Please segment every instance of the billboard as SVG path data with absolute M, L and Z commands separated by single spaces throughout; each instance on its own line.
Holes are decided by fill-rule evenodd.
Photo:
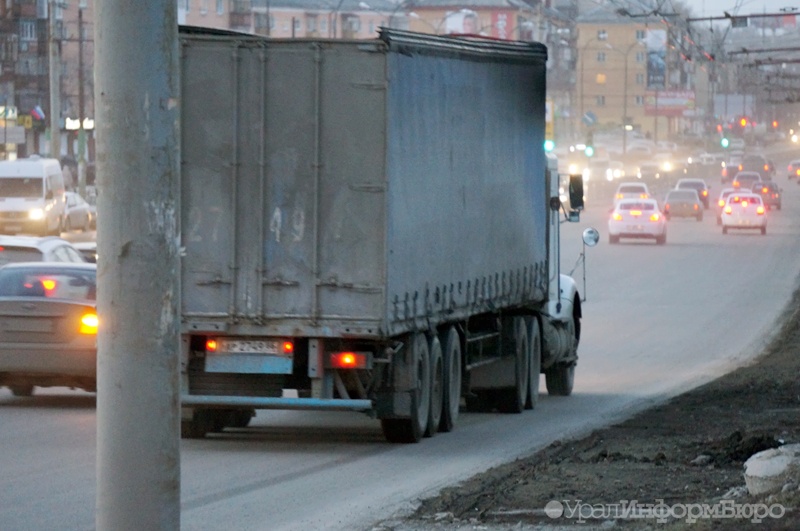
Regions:
M 647 91 L 645 98 L 645 114 L 648 116 L 672 116 L 670 117 L 692 116 L 695 111 L 695 92 L 691 90 L 659 90 L 657 91 Z
M 663 29 L 647 29 L 645 42 L 647 51 L 647 88 L 652 90 L 665 88 L 666 78 L 666 60 L 667 32 Z

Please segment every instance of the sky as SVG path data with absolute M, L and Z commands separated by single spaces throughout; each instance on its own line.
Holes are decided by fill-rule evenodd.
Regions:
M 744 15 L 765 13 L 779 13 L 782 8 L 790 8 L 794 7 L 798 8 L 797 14 L 800 14 L 800 0 L 693 0 L 683 2 L 691 6 L 696 16 L 722 16 L 724 11 L 734 14 Z M 735 8 L 739 6 L 738 10 Z

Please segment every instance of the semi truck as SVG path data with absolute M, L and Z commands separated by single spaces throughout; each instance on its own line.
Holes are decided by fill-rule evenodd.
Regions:
M 194 439 L 232 427 L 246 428 L 257 410 L 361 411 L 378 421 L 388 442 L 412 443 L 455 427 L 461 410 L 518 413 L 536 406 L 541 372 L 550 395 L 569 395 L 573 388 L 582 313 L 576 281 L 559 272 L 559 225 L 561 221 L 556 164 L 549 170 L 545 147 L 545 46 L 539 43 L 428 35 L 384 28 L 371 40 L 286 39 L 183 28 L 180 35 L 181 227 L 181 436 Z

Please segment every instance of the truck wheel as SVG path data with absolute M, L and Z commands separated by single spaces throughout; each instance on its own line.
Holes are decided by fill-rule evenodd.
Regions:
M 435 435 L 439 428 L 442 416 L 444 387 L 444 375 L 443 356 L 441 344 L 437 336 L 433 335 L 429 344 L 430 366 L 430 408 L 427 425 L 424 436 L 429 437 Z
M 251 409 L 245 409 L 243 410 L 233 410 L 230 412 L 228 426 L 235 428 L 244 428 L 248 426 L 251 420 L 255 415 L 255 410 Z
M 450 327 L 441 337 L 440 342 L 443 346 L 444 387 L 442 413 L 439 429 L 442 433 L 452 431 L 456 423 L 459 413 L 461 394 L 462 377 L 461 370 L 461 346 L 458 332 L 454 327 Z
M 528 387 L 530 352 L 526 327 L 524 318 L 520 317 L 505 320 L 502 332 L 501 347 L 504 354 L 513 352 L 515 360 L 515 373 L 514 377 L 515 383 L 513 387 L 497 390 L 496 397 L 498 411 L 505 413 L 521 413 L 524 409 L 528 396 Z
M 541 337 L 539 323 L 537 317 L 530 318 L 529 335 L 530 358 L 529 367 L 529 372 L 528 393 L 525 406 L 526 409 L 534 409 L 537 405 L 540 388 L 541 358 Z
M 558 362 L 545 371 L 545 379 L 547 390 L 550 395 L 563 396 L 569 396 L 572 392 L 574 383 L 575 361 Z M 568 336 L 572 341 L 570 358 L 576 358 L 576 353 L 579 341 L 579 328 L 580 324 L 577 317 L 573 315 L 572 319 L 567 322 L 567 332 Z
M 556 363 L 545 371 L 546 386 L 549 394 L 557 396 L 569 396 L 572 392 L 574 381 L 574 375 L 575 365 L 572 363 Z
M 13 396 L 20 397 L 29 397 L 33 395 L 33 391 L 34 387 L 33 385 L 14 385 L 9 387 L 10 391 L 12 392 Z
M 208 432 L 212 431 L 213 425 L 212 411 L 207 409 L 195 409 L 191 420 L 181 420 L 181 438 L 194 439 L 199 439 L 204 437 Z
M 407 355 L 412 357 L 409 361 L 412 373 L 412 381 L 415 385 L 414 389 L 410 391 L 411 397 L 410 418 L 390 418 L 381 420 L 382 428 L 384 435 L 390 442 L 407 443 L 415 443 L 419 441 L 427 428 L 430 409 L 430 359 L 427 341 L 424 334 L 416 332 L 411 338 L 409 342 L 411 346 Z

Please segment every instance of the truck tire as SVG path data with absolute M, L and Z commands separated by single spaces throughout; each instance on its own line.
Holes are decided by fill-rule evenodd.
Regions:
M 424 436 L 430 437 L 436 434 L 439 429 L 442 416 L 443 406 L 444 382 L 444 375 L 443 354 L 441 344 L 437 336 L 433 335 L 430 340 L 429 345 L 430 367 L 430 409 L 428 417 L 428 421 Z
M 391 442 L 404 443 L 417 443 L 422 437 L 427 428 L 430 409 L 430 394 L 431 388 L 429 347 L 425 335 L 421 333 L 414 333 L 409 340 L 410 348 L 407 356 L 411 356 L 410 362 L 415 387 L 411 392 L 411 409 L 409 418 L 393 418 L 381 419 L 382 430 L 387 440 Z
M 461 366 L 461 345 L 459 335 L 455 327 L 450 327 L 440 336 L 440 342 L 443 346 L 444 387 L 442 413 L 439 428 L 440 432 L 451 432 L 455 426 L 459 414 L 461 395 L 462 377 Z
M 33 395 L 34 385 L 13 385 L 8 387 L 13 395 L 13 396 L 20 397 L 29 397 Z
M 194 409 L 191 420 L 181 420 L 181 438 L 192 439 L 197 439 L 204 438 L 207 433 L 213 430 L 214 425 L 213 411 L 208 409 Z
M 242 410 L 231 410 L 229 417 L 228 426 L 234 428 L 244 428 L 248 426 L 251 420 L 255 415 L 255 410 L 251 409 L 244 409 Z
M 515 361 L 514 387 L 499 389 L 496 393 L 496 406 L 499 411 L 505 413 L 520 413 L 524 410 L 528 395 L 528 385 L 530 365 L 530 352 L 527 329 L 524 318 L 520 317 L 504 320 L 501 341 L 502 354 L 513 353 Z
M 574 383 L 575 361 L 555 363 L 545 371 L 545 379 L 547 390 L 550 395 L 561 396 L 569 396 L 572 392 Z M 569 336 L 572 340 L 572 353 L 571 358 L 575 358 L 579 339 L 578 334 L 578 330 L 579 322 L 575 323 L 579 318 L 573 315 L 573 318 L 567 323 L 567 331 Z
M 530 352 L 528 392 L 525 407 L 527 409 L 533 409 L 537 406 L 540 389 L 541 359 L 541 335 L 539 322 L 537 318 L 533 316 L 530 320 L 529 332 L 528 337 Z

